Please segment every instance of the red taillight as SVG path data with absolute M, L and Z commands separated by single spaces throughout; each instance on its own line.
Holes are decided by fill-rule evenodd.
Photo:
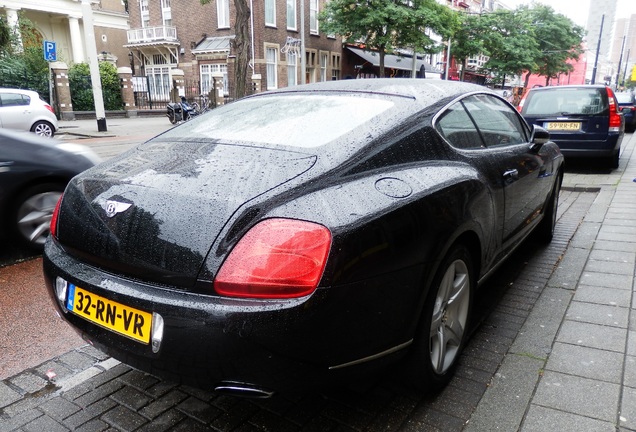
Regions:
M 619 109 L 618 105 L 615 103 L 614 94 L 610 87 L 606 87 L 608 96 L 609 110 L 609 132 L 616 132 L 620 131 L 620 127 L 622 122 L 622 118 L 618 111 Z
M 227 296 L 257 298 L 290 298 L 308 295 L 315 290 L 322 276 L 331 244 L 331 233 L 326 227 L 310 222 L 288 219 L 267 219 L 257 224 L 239 241 L 221 267 L 214 281 L 214 287 L 217 293 Z
M 51 113 L 55 114 L 54 110 L 51 105 L 47 104 L 44 104 L 45 108 L 49 110 Z
M 57 237 L 57 222 L 61 203 L 63 196 L 64 195 L 61 195 L 55 207 L 50 223 L 50 233 L 53 237 Z

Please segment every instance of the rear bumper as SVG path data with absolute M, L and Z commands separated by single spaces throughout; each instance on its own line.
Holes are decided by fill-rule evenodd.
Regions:
M 405 353 L 405 348 L 360 364 L 349 364 L 388 350 L 371 344 L 396 340 L 395 347 L 403 345 L 395 333 L 405 334 L 404 328 L 390 330 L 386 324 L 376 327 L 377 313 L 355 313 L 356 304 L 344 304 L 342 294 L 348 290 L 376 290 L 370 285 L 319 289 L 311 295 L 303 298 L 277 301 L 259 301 L 223 298 L 169 289 L 119 277 L 83 263 L 68 255 L 58 243 L 49 239 L 45 247 L 43 262 L 45 281 L 49 294 L 61 316 L 89 342 L 108 354 L 133 367 L 169 380 L 213 391 L 224 382 L 246 383 L 271 391 L 281 391 L 335 384 L 377 370 Z M 151 345 L 138 342 L 99 326 L 68 311 L 56 297 L 55 284 L 58 277 L 78 286 L 93 294 L 142 311 L 160 314 L 164 321 L 165 328 L 159 351 L 154 352 Z M 374 342 L 361 343 L 360 339 L 370 339 Z M 388 281 L 380 281 L 380 286 L 385 287 Z M 371 334 L 364 334 L 364 329 L 371 329 Z M 400 278 L 394 272 L 392 279 Z
M 603 141 L 568 140 L 562 139 L 554 139 L 555 142 L 559 147 L 562 153 L 565 157 L 588 158 L 605 158 L 614 156 L 619 153 L 623 137 L 623 133 L 618 134 L 613 134 Z

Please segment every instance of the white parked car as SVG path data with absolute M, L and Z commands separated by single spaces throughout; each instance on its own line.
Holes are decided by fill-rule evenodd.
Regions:
M 47 102 L 40 98 L 38 93 L 30 90 L 16 89 L 0 88 L 0 127 L 9 129 L 31 131 L 38 135 L 43 136 L 52 137 L 58 129 L 58 121 L 53 109 Z

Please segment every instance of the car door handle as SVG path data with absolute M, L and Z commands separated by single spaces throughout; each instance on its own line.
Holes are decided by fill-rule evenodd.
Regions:
M 503 173 L 503 177 L 506 179 L 518 179 L 518 177 L 519 173 L 517 169 L 511 169 L 509 170 L 508 170 Z

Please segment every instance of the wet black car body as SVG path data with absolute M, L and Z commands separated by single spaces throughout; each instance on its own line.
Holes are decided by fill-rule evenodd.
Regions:
M 511 106 L 482 87 L 462 83 L 393 79 L 332 82 L 295 87 L 246 98 L 201 116 L 85 173 L 66 188 L 44 256 L 45 278 L 55 304 L 62 316 L 91 342 L 122 361 L 145 371 L 208 389 L 260 396 L 291 387 L 324 383 L 383 365 L 411 353 L 414 373 L 430 388 L 446 383 L 467 333 L 467 319 L 475 289 L 535 227 L 551 239 L 562 172 L 562 155 L 543 129 L 532 130 Z M 303 232 L 269 247 L 264 233 L 298 229 Z M 242 270 L 225 271 L 234 265 L 250 267 L 251 283 L 231 282 Z M 440 303 L 440 285 L 457 292 Z M 128 325 L 128 336 L 111 327 Z

